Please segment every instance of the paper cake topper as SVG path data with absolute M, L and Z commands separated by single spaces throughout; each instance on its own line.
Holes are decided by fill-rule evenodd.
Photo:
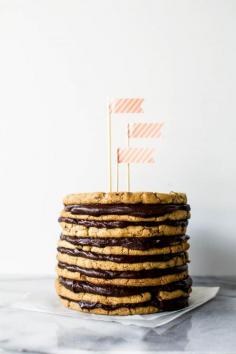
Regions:
M 119 164 L 122 163 L 153 163 L 155 162 L 154 157 L 154 149 L 146 148 L 136 148 L 129 147 L 127 148 L 118 148 L 117 151 L 117 161 Z
M 143 110 L 141 106 L 144 100 L 143 98 L 121 98 L 117 99 L 114 99 L 109 105 L 110 114 L 111 113 L 143 113 Z
M 132 124 L 128 124 L 128 137 L 131 138 L 159 138 L 161 135 L 161 129 L 163 125 L 163 123 L 130 123 Z
M 130 191 L 130 164 L 141 163 L 155 163 L 154 154 L 155 150 L 152 148 L 148 148 L 130 147 L 130 139 L 144 139 L 142 138 L 151 139 L 158 139 L 161 135 L 161 130 L 163 126 L 163 122 L 160 123 L 156 122 L 149 123 L 147 122 L 143 122 L 139 123 L 129 123 L 127 126 L 127 148 L 117 148 L 116 153 L 116 167 L 117 171 L 116 180 L 117 184 L 116 189 L 119 190 L 119 164 L 127 164 L 127 171 L 128 191 Z M 109 175 L 109 190 L 112 191 L 112 119 L 112 115 L 117 113 L 121 114 L 126 113 L 144 113 L 142 106 L 144 99 L 142 98 L 117 98 L 119 99 L 114 99 L 110 102 L 108 99 L 108 153 Z

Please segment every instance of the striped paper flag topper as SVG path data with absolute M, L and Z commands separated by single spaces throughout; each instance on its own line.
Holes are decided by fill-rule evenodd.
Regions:
M 159 138 L 161 135 L 161 128 L 163 127 L 163 123 L 130 123 L 132 124 L 128 124 L 128 134 L 129 138 Z
M 119 164 L 122 163 L 153 163 L 155 162 L 154 155 L 154 149 L 146 148 L 134 148 L 128 147 L 130 148 L 118 148 L 117 151 L 117 161 Z
M 110 114 L 111 113 L 143 113 L 143 110 L 141 106 L 144 100 L 143 98 L 120 98 L 112 101 L 109 105 Z

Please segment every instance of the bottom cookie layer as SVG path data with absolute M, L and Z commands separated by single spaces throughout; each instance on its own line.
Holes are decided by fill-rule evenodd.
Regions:
M 60 297 L 61 301 L 63 305 L 69 308 L 77 311 L 96 314 L 107 315 L 126 315 L 145 314 L 149 314 L 164 311 L 169 311 L 178 310 L 188 306 L 188 298 L 184 297 L 180 297 L 176 299 L 172 300 L 166 300 L 157 302 L 155 299 L 149 300 L 151 301 L 141 303 L 133 304 L 106 305 L 100 303 L 96 303 L 81 301 L 77 301 L 68 299 L 64 297 Z

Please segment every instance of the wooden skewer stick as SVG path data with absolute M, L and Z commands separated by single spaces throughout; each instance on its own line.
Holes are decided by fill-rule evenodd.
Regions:
M 127 180 L 128 188 L 128 192 L 130 192 L 130 165 L 128 162 L 127 167 Z M 130 147 L 130 143 L 129 132 L 129 125 L 128 123 L 127 130 L 128 128 L 127 135 L 128 148 Z
M 118 151 L 117 149 L 116 158 L 116 183 L 117 183 L 116 187 L 116 191 L 119 192 L 119 168 L 118 155 Z
M 112 123 L 110 105 L 109 99 L 108 97 L 107 107 L 108 125 L 108 175 L 109 187 L 109 191 L 112 192 Z

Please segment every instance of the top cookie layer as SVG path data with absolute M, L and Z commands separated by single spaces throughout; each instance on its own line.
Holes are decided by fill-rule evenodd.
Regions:
M 64 205 L 83 204 L 96 204 L 94 203 L 103 204 L 136 204 L 140 203 L 147 204 L 187 204 L 187 199 L 186 194 L 173 192 L 167 193 L 143 192 L 112 192 L 108 193 L 100 192 L 96 192 L 92 193 L 85 193 L 71 194 L 66 196 L 63 201 Z

